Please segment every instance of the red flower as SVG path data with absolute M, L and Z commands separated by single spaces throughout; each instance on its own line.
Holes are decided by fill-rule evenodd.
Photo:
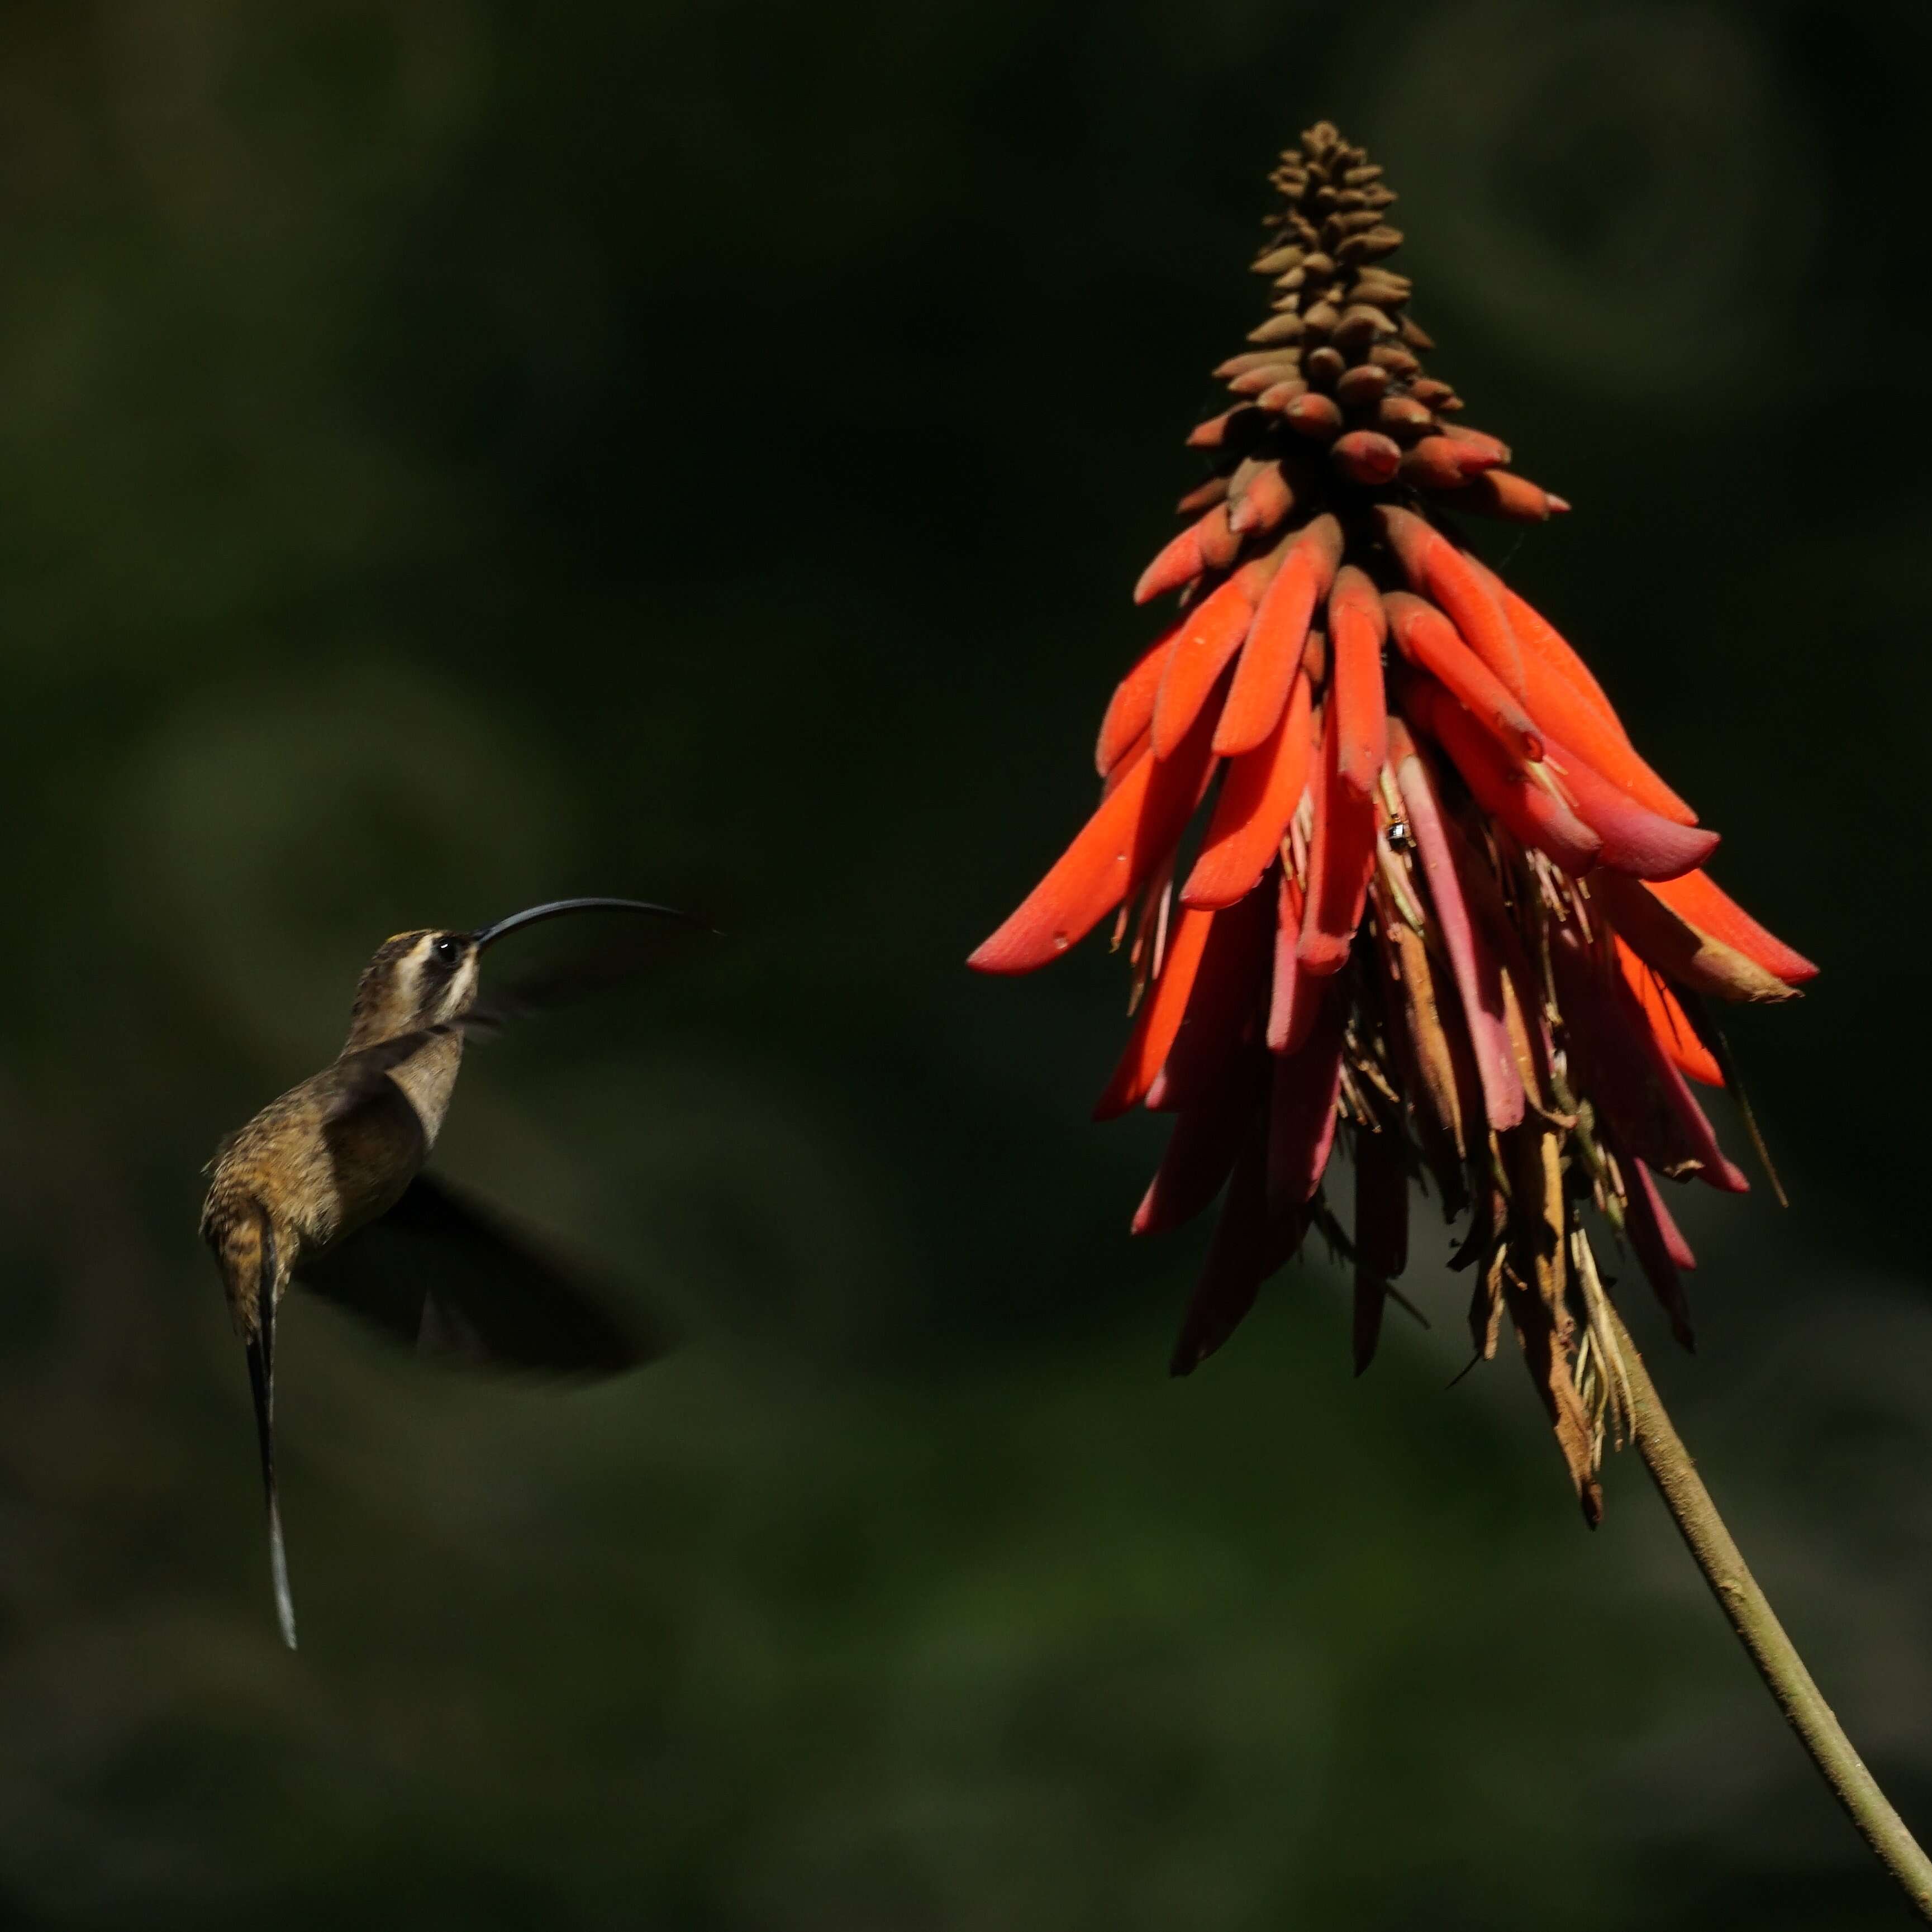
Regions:
M 1130 1040 L 1096 1111 L 1103 1118 L 1139 1104 L 1174 1115 L 1168 1150 L 1132 1224 L 1138 1234 L 1174 1227 L 1224 1197 L 1208 1257 L 1186 1311 L 1172 1366 L 1184 1374 L 1222 1342 L 1312 1227 L 1354 1263 L 1357 1367 L 1373 1354 L 1385 1298 L 1406 1264 L 1410 1181 L 1432 1182 L 1448 1216 L 1468 1219 L 1455 1264 L 1473 1271 L 1472 1332 L 1487 1356 L 1507 1312 L 1536 1378 L 1586 1511 L 1595 1520 L 1603 1436 L 1627 1419 L 1617 1354 L 1584 1211 L 1622 1234 L 1684 1342 L 1690 1334 L 1679 1272 L 1694 1264 L 1656 1178 L 1744 1189 L 1687 1082 L 1725 1084 L 1728 1064 L 1704 1000 L 1781 1000 L 1816 969 L 1754 922 L 1701 871 L 1718 840 L 1635 750 L 1601 687 L 1561 634 L 1465 548 L 1450 513 L 1540 522 L 1569 506 L 1507 468 L 1508 449 L 1456 421 L 1461 401 L 1418 360 L 1433 344 L 1405 313 L 1411 284 L 1378 264 L 1399 244 L 1380 171 L 1324 124 L 1282 159 L 1275 241 L 1256 265 L 1277 292 L 1273 314 L 1220 370 L 1237 400 L 1190 436 L 1216 473 L 1181 503 L 1192 520 L 1142 574 L 1137 602 L 1179 591 L 1182 613 L 1118 686 L 1100 730 L 1100 807 L 1034 892 L 971 958 L 980 970 L 1021 974 L 1048 963 L 1115 911 L 1135 974 Z M 1352 1156 L 1353 1236 L 1342 1232 L 1323 1186 L 1338 1140 Z M 1185 867 L 1183 847 L 1204 807 L 1204 827 Z

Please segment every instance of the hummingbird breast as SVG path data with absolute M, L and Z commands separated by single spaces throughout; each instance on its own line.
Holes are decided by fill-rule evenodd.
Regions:
M 461 1056 L 460 1034 L 436 1036 L 372 1086 L 346 1083 L 340 1062 L 272 1101 L 225 1145 L 218 1156 L 202 1222 L 202 1234 L 219 1258 L 237 1324 L 248 1335 L 257 1327 L 261 1219 L 266 1214 L 274 1234 L 278 1263 L 277 1298 L 302 1256 L 316 1255 L 392 1208 L 406 1190 L 432 1148 L 446 1114 Z

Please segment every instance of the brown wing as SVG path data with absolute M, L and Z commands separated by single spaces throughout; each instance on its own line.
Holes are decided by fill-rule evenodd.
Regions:
M 611 1312 L 616 1298 L 442 1181 L 418 1174 L 390 1211 L 297 1269 L 297 1280 L 314 1292 L 351 1310 L 406 1346 L 468 1365 L 583 1376 L 609 1376 L 639 1366 L 666 1352 L 670 1336 L 661 1329 L 648 1332 Z
M 491 1034 L 510 1022 L 542 1010 L 565 1006 L 615 987 L 662 963 L 697 932 L 710 930 L 702 921 L 682 916 L 680 923 L 642 925 L 627 921 L 599 935 L 592 945 L 579 945 L 500 983 L 489 975 L 477 1000 L 459 1023 L 471 1036 Z

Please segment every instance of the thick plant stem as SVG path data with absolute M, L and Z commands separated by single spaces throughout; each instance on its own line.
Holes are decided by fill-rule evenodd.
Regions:
M 1744 1560 L 1672 1424 L 1629 1332 L 1612 1308 L 1610 1318 L 1632 1400 L 1635 1444 L 1716 1600 L 1803 1746 L 1867 1843 L 1925 1918 L 1932 1921 L 1932 1864 L 1851 1744 Z

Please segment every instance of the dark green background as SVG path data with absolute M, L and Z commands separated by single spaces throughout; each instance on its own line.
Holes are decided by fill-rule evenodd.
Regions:
M 1462 1382 L 1462 1285 L 1418 1267 L 1433 1334 L 1398 1325 L 1370 1376 L 1351 1382 L 1342 1285 L 1316 1267 L 1283 1276 L 1229 1352 L 1184 1384 L 1161 1371 L 1201 1235 L 1127 1240 L 1157 1124 L 1086 1124 L 1120 1033 L 1121 974 L 1099 949 L 1016 984 L 961 969 L 1086 809 L 1092 726 L 1149 625 L 1124 594 L 1196 470 L 1178 443 L 1262 301 L 1246 274 L 1274 151 L 1325 113 L 1388 161 L 1438 365 L 1575 515 L 1491 548 L 1596 662 L 1642 746 L 1727 836 L 1720 877 L 1827 972 L 1804 1001 L 1735 1029 L 1797 1204 L 1694 1196 L 1702 1355 L 1673 1358 L 1649 1310 L 1632 1310 L 1720 1498 L 1839 1708 L 1910 1815 L 1932 1823 L 1932 1324 L 1921 1250 L 1928 719 L 1922 6 L 1287 5 L 1252 0 L 14 0 L 0 18 L 0 798 L 10 874 L 0 1100 L 0 1921 L 49 1928 L 657 1927 L 789 1932 L 1903 1924 L 1724 1630 L 1632 1459 L 1610 1469 L 1608 1523 L 1588 1536 L 1516 1364 Z M 460 1382 L 399 1360 L 308 1305 L 286 1322 L 281 1426 L 302 1653 L 276 1644 L 242 1363 L 194 1229 L 200 1164 L 219 1134 L 335 1048 L 355 973 L 385 934 L 587 890 L 682 898 L 729 928 L 622 1000 L 479 1054 L 462 1084 L 445 1163 L 607 1259 L 685 1322 L 694 1346 L 652 1374 L 570 1397 Z

